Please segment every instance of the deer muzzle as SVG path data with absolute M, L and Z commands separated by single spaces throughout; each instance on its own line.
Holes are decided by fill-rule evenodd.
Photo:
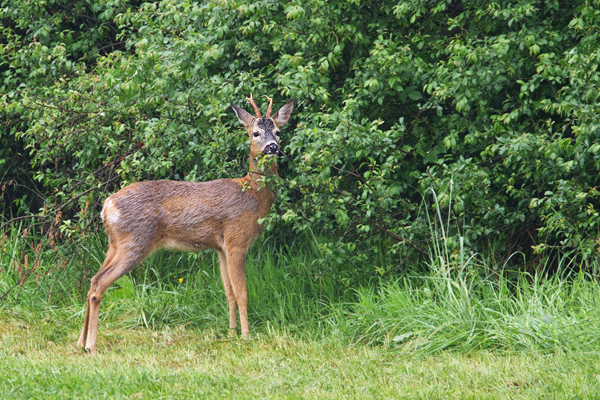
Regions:
M 277 155 L 279 152 L 279 148 L 277 144 L 275 143 L 271 143 L 267 145 L 266 145 L 262 152 L 266 155 L 273 156 Z

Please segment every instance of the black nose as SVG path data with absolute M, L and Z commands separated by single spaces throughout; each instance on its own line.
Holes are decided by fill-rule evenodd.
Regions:
M 278 148 L 277 144 L 272 143 L 266 147 L 267 153 L 268 154 L 277 154 L 278 152 Z

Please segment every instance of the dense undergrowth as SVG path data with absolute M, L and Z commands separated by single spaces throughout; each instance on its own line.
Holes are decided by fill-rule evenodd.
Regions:
M 427 277 L 409 277 L 385 284 L 376 290 L 361 288 L 352 316 L 348 320 L 354 340 L 370 343 L 387 343 L 402 351 L 429 354 L 448 349 L 464 352 L 483 349 L 491 349 L 505 351 L 580 351 L 591 352 L 599 350 L 600 302 L 600 288 L 597 281 L 584 274 L 547 277 L 522 273 L 515 282 L 507 279 L 501 274 L 484 278 L 454 271 L 438 271 Z
M 479 350 L 565 352 L 591 352 L 600 350 L 600 288 L 597 279 L 580 268 L 569 255 L 559 255 L 547 265 L 559 265 L 559 270 L 531 273 L 507 270 L 504 265 L 491 265 L 477 257 L 466 259 L 455 253 L 446 253 L 443 242 L 437 241 L 439 253 L 432 247 L 429 264 L 407 265 L 399 277 L 375 277 L 356 288 L 349 288 L 336 280 L 335 270 L 328 275 L 320 274 L 324 269 L 314 263 L 319 261 L 319 238 L 305 237 L 284 245 L 276 242 L 277 238 L 268 237 L 252 248 L 247 261 L 250 330 L 258 336 L 281 332 L 309 340 L 331 338 L 347 345 L 362 343 L 386 347 L 395 352 L 411 354 L 436 354 L 443 350 L 466 352 Z M 199 253 L 180 253 L 163 251 L 156 253 L 110 288 L 103 300 L 100 317 L 101 330 L 146 328 L 154 330 L 178 327 L 199 330 L 209 330 L 217 335 L 227 336 L 228 311 L 215 254 L 211 251 Z M 1 256 L 0 295 L 4 295 L 0 307 L 2 314 L 31 323 L 46 318 L 61 320 L 76 330 L 83 318 L 87 282 L 77 286 L 82 263 L 93 275 L 103 260 L 105 245 L 100 234 L 78 245 L 82 247 L 80 255 L 59 251 L 39 251 L 36 259 L 34 244 L 26 266 L 19 246 L 28 245 L 21 232 L 13 242 L 7 240 Z
M 377 0 L 209 1 L 47 1 L 14 0 L 0 5 L 0 193 L 1 230 L 22 222 L 35 234 L 73 241 L 94 234 L 104 198 L 133 181 L 160 179 L 201 181 L 246 175 L 248 145 L 229 103 L 247 106 L 246 97 L 252 93 L 265 111 L 264 94 L 274 98 L 275 109 L 293 98 L 298 106 L 282 133 L 278 200 L 266 223 L 271 234 L 290 237 L 310 229 L 320 232 L 324 267 L 346 272 L 337 276 L 347 288 L 376 274 L 396 275 L 399 265 L 425 259 L 430 240 L 423 198 L 431 205 L 430 187 L 437 191 L 444 215 L 461 219 L 461 228 L 447 231 L 450 252 L 462 248 L 467 257 L 486 251 L 490 242 L 499 261 L 518 251 L 526 254 L 528 264 L 516 263 L 509 268 L 541 266 L 553 251 L 574 251 L 591 274 L 598 250 L 600 193 L 599 65 L 600 1 L 519 1 Z M 382 250 L 397 261 L 379 263 Z

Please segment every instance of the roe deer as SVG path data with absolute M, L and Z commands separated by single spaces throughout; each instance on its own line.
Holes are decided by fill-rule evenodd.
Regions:
M 91 354 L 96 354 L 99 309 L 103 294 L 113 282 L 131 270 L 156 249 L 170 249 L 188 251 L 214 249 L 218 254 L 221 274 L 230 310 L 229 329 L 236 329 L 236 308 L 239 308 L 241 331 L 244 338 L 249 337 L 249 327 L 247 319 L 247 293 L 245 273 L 245 260 L 249 248 L 264 228 L 257 220 L 266 216 L 274 200 L 275 193 L 259 180 L 266 174 L 278 174 L 276 156 L 279 151 L 279 128 L 287 123 L 294 109 L 294 100 L 289 101 L 271 117 L 272 100 L 267 97 L 270 101 L 266 117 L 262 117 L 251 95 L 248 99 L 255 110 L 256 118 L 237 105 L 231 104 L 239 120 L 245 127 L 250 138 L 249 174 L 240 179 L 223 179 L 205 182 L 149 181 L 134 183 L 109 196 L 105 201 L 101 215 L 109 240 L 109 248 L 104 262 L 98 272 L 91 280 L 84 323 L 78 344 Z M 267 156 L 266 162 L 257 162 Z

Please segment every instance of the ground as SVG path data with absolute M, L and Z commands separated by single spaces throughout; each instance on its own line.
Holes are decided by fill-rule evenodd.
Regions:
M 442 352 L 434 356 L 415 356 L 389 347 L 345 344 L 334 337 L 317 340 L 299 339 L 289 334 L 278 332 L 257 333 L 251 340 L 224 337 L 214 332 L 179 327 L 157 331 L 145 329 L 114 329 L 104 326 L 99 337 L 99 355 L 92 358 L 75 345 L 78 334 L 75 323 L 44 320 L 31 324 L 7 317 L 0 326 L 0 398 L 129 398 L 133 399 L 218 398 L 361 398 L 537 398 L 594 398 L 600 391 L 600 358 L 598 354 L 531 353 L 527 354 L 502 351 L 486 351 L 461 354 Z

